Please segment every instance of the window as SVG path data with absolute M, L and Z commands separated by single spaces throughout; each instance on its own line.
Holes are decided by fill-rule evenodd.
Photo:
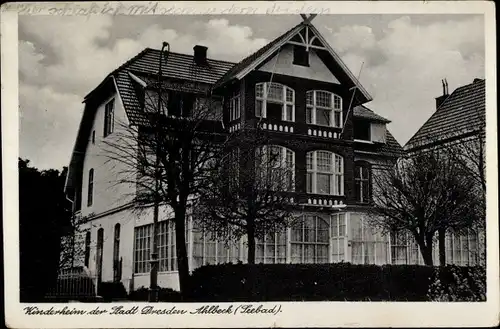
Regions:
M 291 263 L 328 263 L 329 239 L 329 225 L 324 219 L 318 216 L 304 216 L 302 222 L 291 229 Z
M 370 176 L 371 172 L 371 167 L 368 162 L 360 161 L 361 162 L 356 162 L 355 167 L 355 191 L 356 201 L 363 203 L 367 203 L 371 201 L 371 186 L 370 182 L 371 178 Z
M 241 96 L 235 96 L 230 99 L 230 121 L 232 121 L 240 118 L 241 114 L 240 97 Z
M 240 259 L 240 246 L 239 242 L 226 242 L 210 233 L 201 229 L 193 229 L 193 269 L 208 264 L 219 264 L 231 262 L 236 264 Z
M 264 189 L 288 191 L 294 191 L 295 182 L 295 153 L 289 149 L 281 146 L 274 145 L 259 147 L 256 152 L 256 167 L 259 172 L 261 181 L 260 184 Z
M 92 134 L 91 140 L 92 144 L 95 144 L 95 129 L 94 131 L 93 129 Z
M 358 214 L 351 213 L 350 220 L 352 239 L 351 243 L 352 249 L 351 255 L 353 264 L 376 264 L 380 265 L 388 262 L 388 245 L 387 236 L 377 231 L 371 227 L 363 217 Z
M 307 153 L 306 159 L 307 169 L 306 185 L 307 189 L 307 193 L 311 193 L 333 195 L 344 195 L 343 159 L 342 157 L 334 153 L 327 151 L 312 151 Z
M 294 47 L 293 60 L 293 64 L 296 65 L 305 66 L 309 66 L 309 53 L 306 49 L 305 47 L 295 45 Z
M 120 254 L 120 228 L 121 228 L 119 223 L 116 223 L 114 229 L 114 233 L 113 254 L 113 281 L 116 282 L 121 280 L 121 262 L 119 254 Z
M 367 141 L 371 141 L 371 124 L 369 121 L 365 120 L 354 119 L 353 121 L 354 127 L 353 129 L 354 139 Z
M 391 232 L 390 238 L 391 244 L 391 264 L 409 264 L 409 243 L 408 245 L 409 237 L 406 232 Z
M 158 111 L 158 100 L 159 102 L 158 95 L 158 89 L 147 89 L 145 90 L 144 101 L 144 108 L 145 112 L 152 113 L 157 113 Z M 168 92 L 164 91 L 162 91 L 161 96 L 161 101 L 160 105 L 161 113 L 163 114 L 167 114 L 168 94 Z
M 197 97 L 194 103 L 193 112 L 191 115 L 191 117 L 202 120 L 207 120 L 220 121 L 222 118 L 222 104 L 219 99 L 202 97 Z
M 90 254 L 91 235 L 90 231 L 87 231 L 85 237 L 84 257 L 84 266 L 87 267 L 89 266 Z
M 477 265 L 479 261 L 478 244 L 478 234 L 474 230 L 470 229 L 468 231 L 462 234 L 452 233 L 447 234 L 445 241 L 446 251 L 446 261 L 448 264 L 452 264 L 464 266 L 472 265 Z
M 332 262 L 340 262 L 345 261 L 346 257 L 345 251 L 346 249 L 346 241 L 347 243 L 346 234 L 347 236 L 346 227 L 346 218 L 345 214 L 334 214 L 331 216 L 332 242 Z
M 277 83 L 257 83 L 255 89 L 256 100 L 255 103 L 255 116 L 260 117 L 286 121 L 295 121 L 295 94 L 294 90 L 284 85 Z
M 314 124 L 324 126 L 336 127 L 341 128 L 343 125 L 342 101 L 341 97 L 330 92 L 317 90 L 313 90 L 306 93 L 306 122 L 309 124 Z
M 97 237 L 96 258 L 96 263 L 97 277 L 97 281 L 99 284 L 102 280 L 102 274 L 103 254 L 104 233 L 104 232 L 103 228 L 99 228 L 97 232 Z
M 92 206 L 93 202 L 93 189 L 94 173 L 94 169 L 90 169 L 89 171 L 88 184 L 88 200 L 87 205 L 88 207 Z
M 104 131 L 104 137 L 105 137 L 109 135 L 113 132 L 114 128 L 114 104 L 115 100 L 113 98 L 112 100 L 108 102 L 105 106 L 105 110 Z
M 270 233 L 265 235 L 263 239 L 256 239 L 256 254 L 255 263 L 273 264 L 276 263 L 286 263 L 286 250 L 287 246 L 286 241 L 286 231 L 281 231 Z
M 175 227 L 173 222 L 161 221 L 158 225 L 158 231 L 159 271 L 177 271 L 177 266 L 175 240 Z M 150 271 L 150 259 L 153 230 L 153 223 L 135 228 L 134 263 L 134 273 L 146 273 Z

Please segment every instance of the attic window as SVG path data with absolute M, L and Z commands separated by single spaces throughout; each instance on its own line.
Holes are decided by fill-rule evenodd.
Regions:
M 371 123 L 366 120 L 356 119 L 353 121 L 354 125 L 354 139 L 367 141 L 371 141 Z
M 309 66 L 309 53 L 306 49 L 305 47 L 296 45 L 294 46 L 293 59 L 293 64 L 296 65 L 305 66 Z

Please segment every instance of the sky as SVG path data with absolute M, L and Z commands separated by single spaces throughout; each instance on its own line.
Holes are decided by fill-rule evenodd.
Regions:
M 19 53 L 20 157 L 29 159 L 32 165 L 41 169 L 59 169 L 68 165 L 83 111 L 83 97 L 102 81 L 106 75 L 146 47 L 160 48 L 163 41 L 170 42 L 171 51 L 190 54 L 195 44 L 208 46 L 208 57 L 237 62 L 303 20 L 299 15 L 250 15 L 104 16 L 19 16 Z M 435 111 L 435 98 L 442 94 L 441 79 L 447 78 L 450 91 L 485 76 L 484 20 L 482 15 L 449 14 L 389 15 L 362 15 L 345 14 L 341 15 L 319 15 L 312 21 L 329 43 L 372 96 L 374 100 L 364 105 L 392 121 L 388 128 L 402 146 Z

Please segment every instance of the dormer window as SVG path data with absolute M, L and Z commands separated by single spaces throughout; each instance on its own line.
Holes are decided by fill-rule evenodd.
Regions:
M 284 85 L 277 83 L 257 83 L 255 89 L 256 100 L 255 103 L 255 116 L 277 120 L 288 121 L 295 121 L 295 94 L 294 90 Z
M 358 119 L 354 119 L 353 121 L 354 125 L 354 139 L 357 140 L 367 141 L 371 141 L 371 122 L 367 120 Z
M 309 53 L 306 49 L 305 47 L 296 45 L 293 48 L 293 63 L 294 65 L 305 66 L 309 66 Z
M 306 112 L 306 122 L 309 124 L 314 124 L 324 126 L 336 127 L 340 128 L 343 126 L 342 99 L 341 97 L 328 91 L 314 90 L 306 92 L 306 103 L 307 107 Z

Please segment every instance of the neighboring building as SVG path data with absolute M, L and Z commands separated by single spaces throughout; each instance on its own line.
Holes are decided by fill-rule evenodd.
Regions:
M 345 262 L 375 264 L 397 263 L 403 260 L 396 258 L 401 247 L 367 226 L 364 216 L 371 200 L 371 174 L 381 165 L 395 160 L 404 151 L 386 127 L 388 120 L 376 114 L 364 105 L 372 98 L 313 25 L 305 20 L 237 64 L 206 58 L 207 48 L 195 45 L 193 56 L 169 52 L 166 62 L 158 50 L 146 49 L 111 73 L 84 99 L 85 107 L 71 161 L 65 191 L 74 204 L 75 215 L 82 218 L 84 253 L 82 264 L 103 281 L 122 281 L 128 290 L 149 285 L 149 260 L 152 226 L 152 208 L 142 212 L 135 212 L 133 201 L 137 191 L 135 184 L 116 184 L 123 164 L 109 160 L 103 150 L 106 139 L 111 140 L 123 128 L 118 122 L 134 125 L 143 125 L 147 103 L 148 86 L 155 82 L 160 57 L 163 61 L 163 78 L 168 94 L 167 109 L 182 101 L 185 107 L 192 106 L 210 90 L 223 100 L 219 111 L 223 111 L 223 127 L 228 132 L 258 125 L 272 133 L 280 141 L 277 145 L 295 167 L 295 192 L 299 212 L 303 215 L 303 223 L 281 235 L 257 243 L 256 262 L 273 263 L 306 263 Z M 205 264 L 245 260 L 246 254 L 244 240 L 227 249 L 220 243 L 208 239 L 193 228 L 193 222 L 189 217 L 187 237 L 190 270 Z M 160 270 L 158 281 L 160 286 L 178 289 L 174 234 L 172 225 L 163 220 L 160 225 Z M 307 144 L 306 149 L 295 149 L 286 141 L 300 139 Z M 168 209 L 163 207 L 160 219 L 169 217 Z
M 433 148 L 458 147 L 467 153 L 467 158 L 463 160 L 467 162 L 478 184 L 478 191 L 471 191 L 471 193 L 484 193 L 481 189 L 484 182 L 485 156 L 485 79 L 474 79 L 472 83 L 458 88 L 449 95 L 447 81 L 443 80 L 443 95 L 436 98 L 436 110 L 432 115 L 406 144 L 404 150 L 410 153 Z M 466 234 L 458 235 L 448 232 L 446 240 L 446 261 L 451 264 L 466 265 L 473 265 L 483 261 L 482 256 L 485 245 L 485 237 L 483 228 L 471 230 Z

